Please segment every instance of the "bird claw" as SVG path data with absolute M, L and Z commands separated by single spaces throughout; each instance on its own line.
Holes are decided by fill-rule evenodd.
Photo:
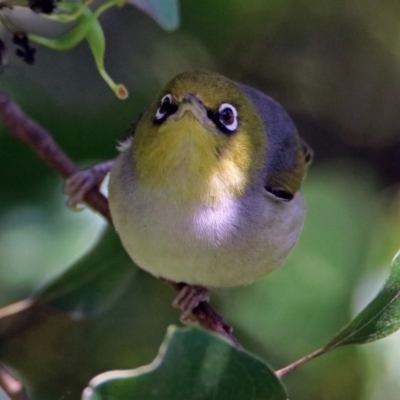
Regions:
M 67 206 L 74 211 L 79 211 L 83 209 L 83 202 L 86 195 L 89 191 L 99 186 L 111 168 L 113 162 L 107 162 L 98 164 L 88 169 L 80 171 L 74 174 L 65 181 L 64 189 L 63 191 L 69 198 L 67 202 Z
M 63 193 L 69 197 L 67 202 L 67 206 L 71 209 L 75 211 L 79 211 L 83 209 L 83 200 L 86 194 L 98 184 L 95 179 L 94 175 L 91 169 L 79 171 L 67 179 L 64 186 Z
M 189 324 L 195 322 L 196 320 L 193 315 L 192 312 L 201 302 L 205 301 L 209 301 L 209 290 L 202 286 L 190 285 L 183 286 L 178 295 L 173 302 L 173 306 L 177 308 L 181 309 L 182 313 L 180 317 L 181 322 L 185 324 Z

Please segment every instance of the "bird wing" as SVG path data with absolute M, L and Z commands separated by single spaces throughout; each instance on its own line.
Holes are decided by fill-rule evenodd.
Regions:
M 258 90 L 243 84 L 237 84 L 240 88 L 248 97 L 258 110 L 262 117 L 267 137 L 266 150 L 266 157 L 264 187 L 270 193 L 281 200 L 290 201 L 299 189 L 303 180 L 307 173 L 307 169 L 313 158 L 313 152 L 309 145 L 299 137 L 297 130 L 292 120 L 282 106 L 270 97 Z

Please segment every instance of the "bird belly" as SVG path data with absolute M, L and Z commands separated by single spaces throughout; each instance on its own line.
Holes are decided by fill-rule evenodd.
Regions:
M 110 208 L 115 227 L 128 254 L 141 268 L 156 276 L 178 282 L 201 285 L 208 287 L 231 287 L 250 283 L 280 266 L 296 243 L 303 221 L 304 207 L 301 193 L 297 193 L 293 201 L 285 203 L 272 199 L 263 192 L 250 193 L 242 198 L 227 197 L 215 205 L 204 204 L 184 205 L 177 203 L 170 204 L 158 193 L 148 191 L 140 186 L 132 175 L 127 182 L 122 179 L 115 179 L 123 166 L 118 166 L 118 160 L 110 180 Z

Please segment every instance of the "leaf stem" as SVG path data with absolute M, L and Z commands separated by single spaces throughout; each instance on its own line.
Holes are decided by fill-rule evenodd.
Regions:
M 325 347 L 323 347 L 303 357 L 298 360 L 279 370 L 275 371 L 275 373 L 279 378 L 303 365 L 317 357 L 325 353 L 328 349 Z

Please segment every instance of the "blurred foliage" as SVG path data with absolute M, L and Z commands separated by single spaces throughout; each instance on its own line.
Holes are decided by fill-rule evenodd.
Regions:
M 116 157 L 115 143 L 165 82 L 179 72 L 193 68 L 213 69 L 233 79 L 253 85 L 280 101 L 292 116 L 302 135 L 314 147 L 316 159 L 304 186 L 308 214 L 299 244 L 283 267 L 272 275 L 248 287 L 216 292 L 212 302 L 234 326 L 246 348 L 268 360 L 274 367 L 280 367 L 321 346 L 373 297 L 385 278 L 390 260 L 399 247 L 400 229 L 400 143 L 398 111 L 400 104 L 400 8 L 396 0 L 307 0 L 199 1 L 182 0 L 181 5 L 181 30 L 168 34 L 133 6 L 111 10 L 100 18 L 107 40 L 106 61 L 109 71 L 127 86 L 132 95 L 124 102 L 117 101 L 98 76 L 85 42 L 68 53 L 56 53 L 38 46 L 36 64 L 28 67 L 10 53 L 9 65 L 0 77 L 1 88 L 9 92 L 28 114 L 51 131 L 64 150 L 83 166 L 92 162 Z M 59 382 L 58 397 L 67 396 L 70 385 L 84 386 L 93 375 L 114 368 L 133 368 L 152 361 L 170 322 L 177 322 L 177 313 L 169 306 L 173 293 L 159 281 L 139 271 L 133 280 L 136 289 L 125 293 L 98 319 L 92 316 L 75 331 L 76 322 L 67 322 L 58 313 L 42 316 L 25 338 L 0 344 L 0 354 L 15 368 L 34 364 L 38 375 Z M 64 209 L 60 182 L 28 149 L 10 137 L 0 125 L 0 304 L 5 305 L 25 297 L 44 281 L 55 275 L 80 256 L 97 237 L 103 223 L 88 211 L 76 215 Z M 316 360 L 284 379 L 293 400 L 382 400 L 396 400 L 400 397 L 399 371 L 399 333 L 376 344 L 362 347 L 345 347 Z M 18 10 L 18 19 L 35 33 L 50 36 L 60 34 L 59 27 L 37 15 Z M 55 358 L 60 368 L 47 371 L 39 361 L 43 356 Z M 31 346 L 23 343 L 36 343 L 39 337 L 49 347 Z M 78 339 L 85 341 L 85 347 L 71 350 Z M 10 36 L 2 31 L 0 36 L 9 46 Z M 94 360 L 95 370 L 85 368 L 89 359 Z M 104 354 L 98 354 L 99 342 L 103 344 Z M 81 375 L 70 374 L 80 369 Z
M 17 304 L 6 309 L 0 319 L 0 359 L 16 371 L 22 378 L 33 400 L 78 399 L 83 389 L 94 375 L 110 369 L 137 367 L 146 363 L 154 357 L 168 325 L 177 319 L 177 311 L 171 308 L 172 294 L 163 282 L 155 283 L 153 278 L 137 269 L 123 250 L 113 229 L 109 228 L 102 237 L 96 249 L 77 262 L 59 278 L 41 288 L 36 294 L 21 305 Z M 146 297 L 152 301 L 143 302 Z M 152 318 L 160 312 L 159 318 Z

